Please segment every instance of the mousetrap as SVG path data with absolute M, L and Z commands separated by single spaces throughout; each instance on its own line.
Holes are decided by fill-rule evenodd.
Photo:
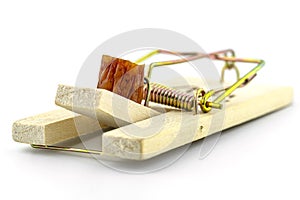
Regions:
M 13 139 L 18 142 L 29 144 L 34 148 L 103 155 L 125 159 L 142 160 L 150 158 L 218 132 L 235 126 L 267 114 L 289 105 L 292 100 L 293 91 L 291 87 L 281 86 L 254 85 L 251 81 L 265 64 L 263 60 L 240 58 L 236 57 L 234 51 L 230 49 L 207 54 L 194 52 L 175 52 L 158 49 L 142 57 L 134 62 L 103 55 L 99 75 L 98 88 L 82 88 L 64 85 L 58 85 L 55 103 L 63 109 L 48 112 L 16 121 L 13 125 Z M 224 87 L 204 89 L 201 78 L 186 78 L 189 88 L 179 84 L 170 86 L 152 82 L 152 73 L 155 68 L 174 65 L 204 58 L 224 62 L 220 80 L 214 81 L 223 83 Z M 61 145 L 64 141 L 92 133 L 96 133 L 101 136 L 101 150 L 78 148 Z M 157 54 L 167 54 L 179 56 L 179 59 L 164 61 L 152 62 L 144 76 L 144 61 Z M 236 81 L 232 84 L 226 84 L 224 75 L 227 70 L 234 70 L 236 74 Z M 242 76 L 237 66 L 239 63 L 250 63 L 253 67 Z

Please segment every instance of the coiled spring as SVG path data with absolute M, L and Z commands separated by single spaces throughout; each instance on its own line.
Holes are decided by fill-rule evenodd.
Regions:
M 176 89 L 170 88 L 160 84 L 156 83 L 150 83 L 150 92 L 149 101 L 173 107 L 190 111 L 194 108 L 194 95 L 186 93 Z M 147 89 L 145 89 L 145 94 L 147 94 Z

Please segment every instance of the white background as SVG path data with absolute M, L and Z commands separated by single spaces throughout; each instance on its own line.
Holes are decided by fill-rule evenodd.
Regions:
M 45 199 L 168 199 L 176 198 L 207 199 L 299 199 L 300 171 L 300 152 L 299 116 L 299 56 L 300 34 L 299 25 L 300 13 L 297 1 L 230 1 L 179 1 L 175 2 L 159 1 L 76 1 L 15 1 L 0 2 L 0 22 L 1 110 L 0 159 L 1 163 L 0 199 L 30 199 L 34 198 Z M 91 158 L 55 153 L 40 153 L 24 145 L 16 143 L 11 139 L 11 125 L 15 120 L 56 108 L 54 104 L 54 97 L 58 83 L 74 83 L 78 72 L 86 57 L 102 42 L 117 34 L 134 29 L 148 27 L 169 29 L 182 33 L 199 43 L 207 52 L 231 47 L 242 57 L 262 58 L 266 60 L 266 66 L 259 74 L 256 80 L 294 86 L 295 95 L 293 105 L 283 110 L 230 130 L 223 134 L 213 152 L 203 160 L 199 160 L 199 143 L 195 143 L 189 151 L 174 164 L 163 170 L 149 174 L 135 175 L 121 173 L 105 167 Z

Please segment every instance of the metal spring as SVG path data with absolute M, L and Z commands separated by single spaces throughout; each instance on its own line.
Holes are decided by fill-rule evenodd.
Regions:
M 190 111 L 193 109 L 194 105 L 194 95 L 183 92 L 179 90 L 174 89 L 155 83 L 150 83 L 150 94 L 149 101 L 173 107 Z M 147 89 L 145 89 L 145 94 L 147 93 Z

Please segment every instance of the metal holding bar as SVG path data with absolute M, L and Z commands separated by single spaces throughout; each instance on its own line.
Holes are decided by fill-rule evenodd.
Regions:
M 56 146 L 50 145 L 43 145 L 31 144 L 31 145 L 33 148 L 44 149 L 59 151 L 73 152 L 80 153 L 84 153 L 93 154 L 102 155 L 103 153 L 102 151 L 96 150 L 83 149 L 79 148 L 69 147 Z

